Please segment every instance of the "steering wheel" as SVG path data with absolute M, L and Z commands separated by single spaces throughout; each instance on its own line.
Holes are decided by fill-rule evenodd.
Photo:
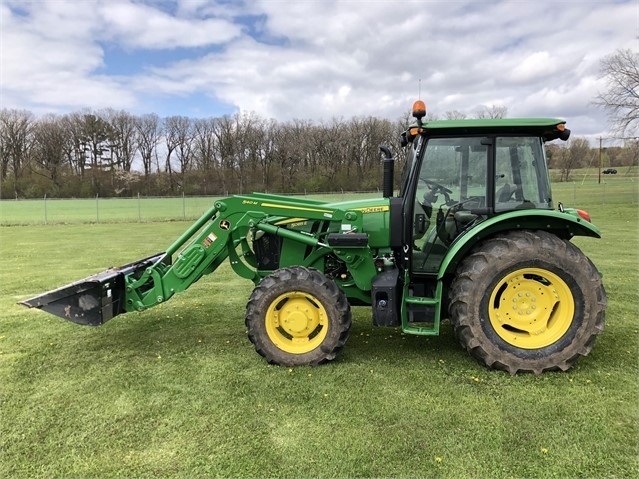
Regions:
M 429 190 L 428 192 L 424 194 L 424 202 L 430 204 L 434 203 L 437 199 L 437 194 L 440 193 L 444 195 L 445 203 L 449 204 L 451 200 L 449 196 L 453 191 L 436 182 L 431 180 L 427 179 L 420 178 L 420 181 L 424 182 L 427 186 Z
M 446 195 L 446 196 L 452 193 L 452 190 L 449 189 L 438 183 L 431 180 L 425 179 L 420 179 L 426 184 L 427 184 L 433 194 L 437 194 L 437 192 L 441 192 L 441 193 Z

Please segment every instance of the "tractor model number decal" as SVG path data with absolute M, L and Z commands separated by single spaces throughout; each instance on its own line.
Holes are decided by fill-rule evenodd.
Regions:
M 383 212 L 389 211 L 389 206 L 384 205 L 384 206 L 367 207 L 363 208 L 357 208 L 354 210 L 360 211 L 364 214 L 370 213 L 374 213 Z
M 307 226 L 309 222 L 305 220 L 306 221 L 301 221 L 290 223 L 288 225 L 289 227 L 294 228 L 298 228 L 302 227 Z

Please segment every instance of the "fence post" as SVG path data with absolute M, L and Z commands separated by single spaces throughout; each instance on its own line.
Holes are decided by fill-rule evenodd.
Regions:
M 44 224 L 47 225 L 48 223 L 47 204 L 47 196 L 45 192 L 44 199 Z
M 186 217 L 185 198 L 185 194 L 183 190 L 182 197 L 182 210 L 183 218 L 185 221 Z
M 138 192 L 137 196 L 138 202 L 137 200 L 138 214 L 138 222 L 141 223 L 141 208 L 140 193 Z
M 98 224 L 100 223 L 99 214 L 99 194 L 96 194 L 96 223 Z

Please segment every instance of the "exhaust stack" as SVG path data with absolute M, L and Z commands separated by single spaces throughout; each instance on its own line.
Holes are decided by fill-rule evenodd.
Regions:
M 381 153 L 384 155 L 383 162 L 383 197 L 387 198 L 391 198 L 393 195 L 394 171 L 394 160 L 390 150 L 387 146 L 381 145 L 379 148 Z

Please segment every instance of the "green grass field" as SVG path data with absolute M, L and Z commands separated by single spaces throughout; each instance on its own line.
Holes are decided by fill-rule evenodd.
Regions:
M 604 235 L 601 240 L 578 238 L 574 240 L 602 271 L 608 296 L 607 325 L 591 353 L 568 372 L 513 376 L 483 368 L 458 347 L 449 325 L 444 323 L 440 337 L 407 336 L 394 329 L 372 328 L 370 309 L 354 307 L 354 323 L 347 346 L 336 362 L 320 367 L 281 368 L 267 365 L 252 349 L 244 328 L 244 308 L 253 285 L 235 276 L 226 265 L 170 301 L 143 313 L 120 316 L 100 328 L 81 327 L 16 305 L 17 301 L 99 271 L 161 251 L 190 224 L 183 221 L 155 222 L 115 216 L 98 224 L 83 219 L 52 221 L 46 226 L 27 209 L 17 215 L 24 226 L 0 226 L 0 478 L 229 477 L 633 478 L 639 476 L 639 223 L 635 183 L 626 181 L 616 188 L 586 183 L 574 191 L 571 185 L 554 185 L 556 200 L 588 210 Z M 8 210 L 2 201 L 1 222 L 7 225 Z M 168 211 L 161 201 L 155 211 Z
M 123 223 L 195 220 L 212 206 L 217 197 L 186 197 L 159 198 L 155 197 L 115 198 L 4 200 L 0 201 L 0 226 L 31 225 L 40 224 Z M 582 174 L 575 174 L 572 182 L 553 184 L 554 202 L 561 201 L 567 204 L 576 205 L 639 204 L 639 176 L 622 175 L 618 176 L 605 176 L 600 185 L 597 181 L 597 176 L 591 169 Z M 343 201 L 355 198 L 368 197 L 372 198 L 381 196 L 381 192 L 360 194 L 354 193 L 342 193 L 315 195 L 309 197 L 330 201 Z

